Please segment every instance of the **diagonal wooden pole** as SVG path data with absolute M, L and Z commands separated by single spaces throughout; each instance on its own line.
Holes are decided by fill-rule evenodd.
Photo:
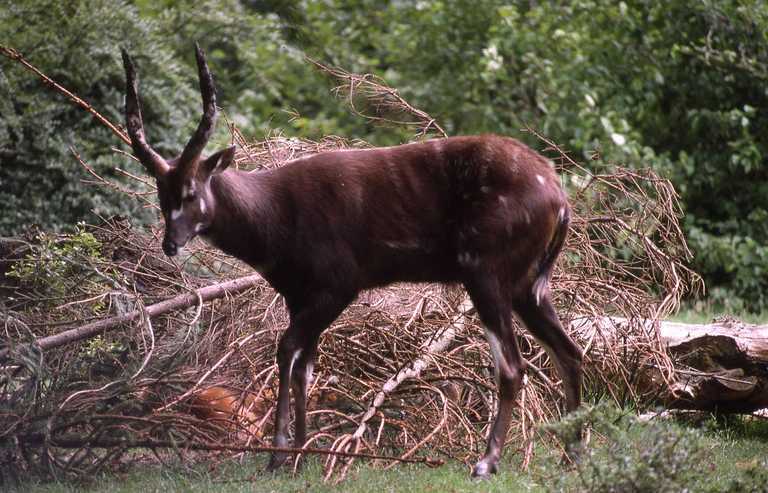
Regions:
M 146 316 L 155 317 L 173 311 L 190 307 L 196 304 L 240 293 L 251 288 L 264 280 L 258 273 L 251 275 L 197 289 L 146 307 Z M 138 309 L 125 314 L 92 322 L 85 325 L 36 340 L 33 344 L 43 350 L 50 349 L 95 336 L 102 333 L 116 328 L 141 317 L 145 310 Z M 10 348 L 0 349 L 0 360 L 6 358 L 10 352 Z

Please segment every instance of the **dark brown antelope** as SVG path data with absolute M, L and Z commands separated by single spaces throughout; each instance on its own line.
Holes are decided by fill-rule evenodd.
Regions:
M 495 366 L 500 401 L 484 455 L 473 469 L 473 475 L 485 477 L 497 470 L 515 398 L 522 384 L 525 368 L 512 327 L 515 314 L 548 352 L 564 384 L 567 410 L 572 411 L 580 405 L 582 351 L 563 330 L 553 307 L 548 286 L 551 272 L 565 239 L 569 223 L 569 204 L 549 161 L 514 139 L 491 135 L 446 138 L 393 147 L 325 152 L 293 161 L 277 169 L 249 173 L 228 168 L 235 155 L 234 145 L 204 158 L 202 152 L 212 132 L 217 115 L 213 79 L 199 46 L 196 53 L 204 112 L 197 129 L 178 158 L 166 160 L 151 148 L 145 137 L 137 89 L 136 71 L 128 54 L 122 53 L 127 78 L 126 121 L 134 153 L 155 179 L 165 223 L 164 252 L 171 257 L 196 235 L 254 267 L 285 299 L 291 321 L 278 346 L 279 386 L 273 445 L 284 448 L 288 441 L 290 389 L 294 396 L 295 424 L 294 445 L 302 448 L 306 438 L 306 394 L 320 336 L 361 290 L 397 281 L 463 283 L 485 327 Z M 268 468 L 277 469 L 287 458 L 286 454 L 274 453 Z

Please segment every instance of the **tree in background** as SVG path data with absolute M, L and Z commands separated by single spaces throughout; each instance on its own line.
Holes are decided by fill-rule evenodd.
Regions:
M 62 2 L 46 0 L 29 0 L 9 4 L 0 11 L 0 40 L 17 49 L 56 81 L 91 103 L 111 121 L 122 123 L 124 80 L 118 49 L 124 45 L 134 53 L 146 77 L 141 83 L 149 136 L 155 145 L 166 152 L 177 145 L 197 117 L 198 98 L 185 65 L 179 63 L 157 34 L 155 23 L 139 16 L 135 8 L 105 0 Z M 13 62 L 3 58 L 0 63 L 0 192 L 3 213 L 0 217 L 0 235 L 17 234 L 34 224 L 44 229 L 60 230 L 89 217 L 92 209 L 100 213 L 140 215 L 135 203 L 102 187 L 91 187 L 80 182 L 89 176 L 77 163 L 69 149 L 73 146 L 100 174 L 121 181 L 113 170 L 115 166 L 125 167 L 126 160 L 109 150 L 119 143 L 112 133 L 95 122 L 91 116 L 43 86 L 39 80 Z
M 148 137 L 159 151 L 171 155 L 180 150 L 199 117 L 200 106 L 193 43 L 199 40 L 208 53 L 218 79 L 219 101 L 226 116 L 250 136 L 263 136 L 270 128 L 285 128 L 288 134 L 317 136 L 329 134 L 368 136 L 377 130 L 351 115 L 329 96 L 330 82 L 305 62 L 300 46 L 293 46 L 284 39 L 290 32 L 269 5 L 254 9 L 234 0 L 168 2 L 91 0 L 66 1 L 26 0 L 0 10 L 0 40 L 19 51 L 46 74 L 87 101 L 113 122 L 123 124 L 124 75 L 118 50 L 126 46 L 139 64 L 141 92 Z M 31 225 L 57 231 L 92 217 L 91 210 L 102 215 L 124 214 L 146 221 L 151 213 L 137 209 L 136 203 L 106 189 L 81 183 L 90 176 L 78 165 L 69 148 L 73 147 L 103 176 L 119 182 L 125 178 L 113 169 L 126 166 L 126 159 L 109 150 L 120 142 L 86 113 L 44 86 L 39 80 L 9 59 L 0 58 L 0 147 L 0 200 L 5 212 L 0 218 L 0 236 L 19 234 Z M 214 142 L 228 139 L 227 127 L 220 124 Z M 293 108 L 312 117 L 297 116 Z
M 221 0 L 118 3 L 94 0 L 67 3 L 35 0 L 0 11 L 0 36 L 56 79 L 90 101 L 114 121 L 120 121 L 123 83 L 116 46 L 128 45 L 138 58 L 150 136 L 154 145 L 168 153 L 180 149 L 199 108 L 191 43 L 200 40 L 219 80 L 220 102 L 225 114 L 249 135 L 257 138 L 270 128 L 281 128 L 286 134 L 316 138 L 329 133 L 357 137 L 385 146 L 408 138 L 397 130 L 377 128 L 350 115 L 328 95 L 329 83 L 303 60 L 304 53 L 354 72 L 374 72 L 400 91 L 403 96 L 436 117 L 450 134 L 496 132 L 520 137 L 537 147 L 541 144 L 519 130 L 529 124 L 598 170 L 617 165 L 652 168 L 671 178 L 682 195 L 687 233 L 696 255 L 695 268 L 705 276 L 713 300 L 756 311 L 768 307 L 768 48 L 768 4 L 757 0 L 647 1 L 574 0 L 567 2 L 504 2 L 497 0 L 396 1 L 392 0 Z M 0 89 L 12 97 L 0 99 L 0 201 L 13 213 L 0 218 L 0 233 L 17 232 L 30 222 L 56 228 L 83 218 L 92 206 L 103 212 L 129 212 L 119 198 L 78 184 L 81 172 L 66 148 L 71 143 L 107 175 L 117 159 L 106 150 L 116 141 L 79 110 L 41 89 L 40 83 L 3 60 Z M 218 139 L 226 139 L 226 131 L 220 127 Z
M 375 71 L 440 121 L 452 133 L 497 132 L 520 136 L 519 129 L 529 124 L 588 162 L 597 170 L 617 164 L 633 167 L 651 167 L 672 179 L 682 196 L 687 234 L 696 254 L 695 267 L 704 275 L 715 302 L 737 302 L 730 308 L 765 309 L 768 305 L 768 96 L 768 4 L 758 1 L 637 1 L 580 0 L 568 2 L 502 2 L 491 0 L 452 0 L 428 2 L 360 1 L 336 2 L 337 10 L 317 2 L 302 2 L 308 40 L 317 44 L 305 49 L 318 54 L 333 53 L 331 60 L 354 71 Z M 533 146 L 540 144 L 523 135 Z

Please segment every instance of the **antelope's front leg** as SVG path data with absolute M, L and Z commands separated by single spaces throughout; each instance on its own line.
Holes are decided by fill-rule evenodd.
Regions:
M 294 400 L 294 409 L 295 425 L 293 446 L 298 449 L 304 447 L 307 437 L 306 414 L 307 393 L 309 385 L 311 384 L 315 358 L 317 347 L 316 341 L 305 346 L 292 371 L 292 388 Z
M 290 419 L 290 390 L 293 377 L 293 368 L 297 360 L 301 355 L 302 349 L 295 338 L 296 331 L 295 327 L 292 323 L 282 337 L 279 343 L 277 357 L 279 373 L 279 379 L 278 398 L 275 417 L 273 446 L 277 448 L 286 448 L 288 444 L 288 430 Z M 286 462 L 288 454 L 284 452 L 273 452 L 267 467 L 267 471 L 274 471 Z
M 296 427 L 294 441 L 294 448 L 302 448 L 306 440 L 306 392 L 320 335 L 336 318 L 357 293 L 346 292 L 342 295 L 329 289 L 310 290 L 315 293 L 312 304 L 306 305 L 297 310 L 289 298 L 286 298 L 291 314 L 291 324 L 281 339 L 278 348 L 279 386 L 274 432 L 273 447 L 284 448 L 288 446 L 288 438 L 290 415 L 290 388 L 294 391 Z M 267 470 L 273 471 L 285 463 L 290 454 L 283 452 L 273 452 Z

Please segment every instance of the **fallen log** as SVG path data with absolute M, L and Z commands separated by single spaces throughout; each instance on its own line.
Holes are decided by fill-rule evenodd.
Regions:
M 654 368 L 646 368 L 649 378 L 644 379 L 645 384 L 658 386 L 658 402 L 668 408 L 701 410 L 714 412 L 749 413 L 768 407 L 768 325 L 753 325 L 730 319 L 720 319 L 708 324 L 692 324 L 664 321 L 658 323 L 648 320 L 641 324 L 630 324 L 627 319 L 613 317 L 587 318 L 574 319 L 570 324 L 571 330 L 586 333 L 599 333 L 600 337 L 591 338 L 597 346 L 595 350 L 600 351 L 600 346 L 618 344 L 618 339 L 627 337 L 634 330 L 658 331 L 659 338 L 666 347 L 674 363 L 674 377 L 671 385 L 653 375 Z
M 104 332 L 115 329 L 140 318 L 144 312 L 151 318 L 173 311 L 187 308 L 216 299 L 237 294 L 247 290 L 264 280 L 258 273 L 251 275 L 212 285 L 179 295 L 164 301 L 148 306 L 143 310 L 138 309 L 119 316 L 99 320 L 49 336 L 37 339 L 33 344 L 43 351 L 95 336 Z M 4 359 L 9 354 L 9 348 L 0 350 L 0 360 Z

